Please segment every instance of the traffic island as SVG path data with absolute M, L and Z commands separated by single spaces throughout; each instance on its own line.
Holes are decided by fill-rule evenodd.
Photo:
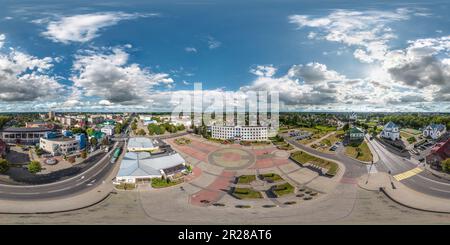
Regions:
M 262 180 L 267 182 L 272 183 L 283 181 L 285 180 L 279 175 L 275 173 L 265 173 L 267 174 L 262 174 L 259 176 Z
M 324 169 L 325 171 L 326 169 L 325 174 L 327 176 L 332 177 L 336 175 L 339 169 L 339 167 L 337 163 L 320 158 L 299 150 L 292 153 L 291 154 L 290 159 L 292 160 L 302 167 L 308 167 L 312 169 L 313 170 L 320 170 L 319 173 L 322 174 Z
M 256 176 L 254 175 L 242 175 L 238 177 L 237 176 L 236 183 L 239 184 L 250 184 L 252 182 L 256 180 Z
M 284 183 L 284 184 L 275 185 L 271 187 L 270 191 L 278 198 L 286 195 L 294 193 L 295 189 L 292 185 L 288 183 Z
M 263 198 L 261 192 L 254 190 L 250 188 L 233 188 L 231 191 L 231 195 L 238 199 L 259 199 Z
M 174 180 L 159 178 L 153 178 L 151 181 L 151 187 L 157 189 L 161 188 L 165 188 L 173 186 L 180 184 L 184 182 L 183 179 L 179 178 L 181 179 Z

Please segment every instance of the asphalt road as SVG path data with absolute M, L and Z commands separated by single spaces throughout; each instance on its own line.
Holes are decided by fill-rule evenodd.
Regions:
M 450 181 L 437 177 L 426 171 L 423 171 L 418 174 L 400 181 L 408 187 L 417 191 L 430 195 L 446 198 L 450 198 Z M 394 154 L 385 149 L 380 143 L 375 140 L 369 140 L 369 142 L 373 147 L 376 152 L 380 158 L 376 165 L 378 171 L 389 172 L 393 175 L 399 174 L 410 170 L 416 168 L 418 165 L 409 159 L 404 158 Z
M 123 148 L 125 142 L 117 142 L 107 154 L 90 168 L 83 172 L 70 178 L 52 183 L 39 185 L 18 186 L 12 185 L 0 185 L 0 199 L 19 200 L 57 199 L 58 198 L 72 196 L 88 191 L 103 183 L 117 162 L 113 163 L 110 162 L 111 156 L 117 146 Z M 125 130 L 125 135 L 129 129 L 129 125 Z M 129 119 L 133 121 L 133 118 Z
M 408 178 L 401 180 L 401 182 L 411 189 L 429 195 L 450 199 L 450 181 L 437 177 L 424 170 L 423 172 Z M 340 145 L 335 154 L 331 154 L 320 152 L 309 147 L 304 146 L 296 141 L 291 139 L 285 135 L 283 135 L 286 141 L 300 149 L 308 153 L 314 154 L 318 156 L 338 161 L 345 165 L 346 169 L 344 176 L 346 178 L 358 178 L 364 174 L 368 173 L 367 166 L 360 162 L 346 156 L 343 152 L 344 147 Z M 392 176 L 398 174 L 408 171 L 417 167 L 416 164 L 408 159 L 405 159 L 392 153 L 387 150 L 379 143 L 374 140 L 368 140 L 380 158 L 375 164 L 376 171 L 387 172 L 391 171 Z
M 68 179 L 49 184 L 28 186 L 0 185 L 0 199 L 21 200 L 33 200 L 42 199 L 59 198 L 78 194 L 92 189 L 103 182 L 116 163 L 110 163 L 110 159 L 114 149 L 114 148 L 97 163 L 86 171 Z M 121 142 L 116 145 L 122 148 L 124 144 Z

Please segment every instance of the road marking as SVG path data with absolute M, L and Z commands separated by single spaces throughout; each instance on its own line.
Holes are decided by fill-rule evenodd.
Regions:
M 429 189 L 436 190 L 436 191 L 450 193 L 450 190 L 445 190 L 437 188 L 429 187 Z
M 402 181 L 400 180 L 406 179 L 418 174 L 424 170 L 416 166 L 416 168 L 410 170 L 393 176 L 397 181 Z
M 367 171 L 368 173 L 373 174 L 378 173 L 376 166 L 372 164 L 373 165 L 366 165 Z

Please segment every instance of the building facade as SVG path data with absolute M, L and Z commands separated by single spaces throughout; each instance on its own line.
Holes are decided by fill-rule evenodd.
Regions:
M 400 138 L 400 132 L 399 128 L 396 124 L 391 121 L 384 126 L 384 127 L 380 135 L 381 137 L 392 140 L 392 141 L 399 140 Z
M 40 148 L 54 156 L 61 155 L 67 155 L 75 153 L 79 151 L 80 150 L 80 146 L 79 141 L 75 138 L 59 137 L 61 138 L 41 138 L 40 141 Z
M 350 141 L 358 141 L 364 139 L 364 132 L 360 129 L 356 127 L 351 127 L 348 132 L 349 137 Z
M 446 126 L 443 124 L 429 124 L 423 131 L 423 136 L 426 137 L 430 137 L 433 139 L 437 139 L 446 133 Z
M 264 141 L 268 140 L 268 127 L 262 126 L 211 126 L 211 132 L 212 138 L 226 140 L 230 139 L 234 140 L 255 141 Z
M 442 161 L 448 158 L 450 158 L 450 139 L 448 139 L 444 142 L 440 142 L 435 145 L 431 150 L 429 155 L 426 156 L 426 161 L 428 165 L 429 163 L 432 167 L 439 168 Z
M 105 126 L 101 128 L 101 132 L 105 133 L 107 136 L 111 136 L 114 135 L 115 131 L 115 127 L 111 125 L 105 125 Z
M 8 143 L 19 144 L 36 144 L 40 142 L 40 138 L 44 137 L 48 134 L 52 132 L 52 130 L 47 128 L 5 128 L 1 133 L 1 138 L 4 142 Z

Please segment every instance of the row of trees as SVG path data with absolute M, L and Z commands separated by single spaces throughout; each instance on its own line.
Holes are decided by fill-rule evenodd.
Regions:
M 42 169 L 42 167 L 39 161 L 31 161 L 27 166 L 28 171 L 31 173 L 36 173 L 41 171 Z M 9 169 L 10 167 L 10 163 L 5 159 L 0 158 L 0 173 L 2 174 L 6 173 Z
M 392 121 L 397 124 L 401 127 L 422 128 L 426 126 L 431 123 L 443 124 L 446 125 L 449 130 L 450 128 L 450 116 L 446 115 L 424 115 L 416 113 L 412 114 L 388 115 L 380 119 L 383 123 L 384 124 L 390 121 Z
M 170 133 L 176 133 L 176 132 L 185 130 L 185 126 L 183 124 L 175 125 L 168 123 L 163 123 L 158 125 L 156 124 L 149 124 L 147 127 L 150 135 L 152 135 L 156 134 L 157 135 L 161 135 L 165 133 L 166 131 Z

